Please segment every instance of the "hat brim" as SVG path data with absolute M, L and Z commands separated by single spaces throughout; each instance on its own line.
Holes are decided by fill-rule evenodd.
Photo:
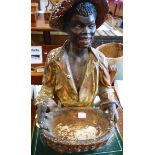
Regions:
M 49 20 L 49 24 L 51 28 L 56 29 L 63 31 L 64 31 L 63 28 L 63 18 L 66 13 L 74 6 L 80 2 L 85 1 L 85 0 L 64 0 L 59 3 L 58 4 L 54 9 L 51 14 Z M 105 20 L 108 12 L 109 10 L 109 6 L 107 0 L 86 0 L 87 1 L 91 2 L 95 5 L 97 10 L 96 27 L 97 28 L 101 26 Z

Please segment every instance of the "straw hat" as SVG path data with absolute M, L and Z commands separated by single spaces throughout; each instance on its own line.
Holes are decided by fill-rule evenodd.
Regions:
M 49 23 L 52 28 L 62 30 L 60 31 L 64 31 L 63 28 L 63 18 L 66 13 L 74 6 L 80 2 L 88 1 L 93 3 L 96 7 L 97 12 L 96 25 L 97 28 L 100 27 L 105 20 L 108 12 L 109 8 L 107 0 L 63 0 L 59 2 L 56 6 L 52 12 L 50 17 L 49 19 Z

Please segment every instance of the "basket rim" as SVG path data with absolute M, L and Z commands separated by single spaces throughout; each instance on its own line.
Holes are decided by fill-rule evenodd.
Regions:
M 114 122 L 110 123 L 109 124 L 109 125 L 108 129 L 105 130 L 107 131 L 100 136 L 93 139 L 81 140 L 64 140 L 60 138 L 53 136 L 52 135 L 48 130 L 42 129 L 41 128 L 41 133 L 43 137 L 45 140 L 46 141 L 53 143 L 58 143 L 62 145 L 71 145 L 69 146 L 78 145 L 90 145 L 98 143 L 102 143 L 107 140 L 109 139 L 113 132 L 114 124 L 115 126 Z M 71 109 L 79 109 L 79 110 L 81 109 L 96 110 L 100 112 L 104 112 L 100 109 L 95 109 L 91 107 L 67 107 L 61 108 L 57 107 L 53 109 L 51 113 L 56 111 L 59 110 L 63 111 Z

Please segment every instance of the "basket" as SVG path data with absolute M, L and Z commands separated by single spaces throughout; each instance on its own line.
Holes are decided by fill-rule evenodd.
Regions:
M 117 67 L 116 68 L 117 72 L 115 78 L 115 80 L 123 80 L 123 44 L 121 43 L 113 43 L 115 42 L 111 43 L 103 44 L 97 47 L 97 50 L 101 51 L 105 56 L 106 57 L 107 57 L 108 64 L 111 66 Z
M 98 148 L 106 144 L 108 140 L 112 135 L 113 134 L 113 130 L 114 122 L 109 122 L 109 113 L 105 113 L 102 111 L 103 110 L 84 107 L 72 107 L 66 108 L 54 108 L 52 112 L 49 113 L 45 121 L 45 122 L 49 129 L 49 131 L 42 129 L 41 132 L 41 136 L 44 143 L 54 150 L 63 153 L 84 152 Z M 82 116 L 83 113 L 83 118 Z

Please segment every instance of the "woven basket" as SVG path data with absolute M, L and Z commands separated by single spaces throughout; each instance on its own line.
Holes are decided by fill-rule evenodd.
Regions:
M 98 50 L 102 52 L 105 56 L 106 57 L 107 57 L 108 64 L 111 66 L 116 67 L 117 71 L 115 78 L 117 80 L 123 80 L 123 44 L 119 43 L 106 43 L 108 44 L 103 44 L 97 47 Z
M 108 119 L 109 115 L 110 114 L 103 113 L 103 111 L 99 109 L 94 109 L 87 107 L 70 107 L 66 108 L 56 108 L 51 112 L 50 112 L 48 117 L 45 121 L 48 126 L 49 126 L 49 131 L 41 129 L 41 136 L 44 143 L 54 150 L 62 153 L 66 152 L 70 153 L 77 152 L 83 152 L 91 150 L 93 150 L 106 144 L 109 138 L 112 136 L 113 132 L 114 122 L 110 123 Z M 97 137 L 92 139 L 82 140 L 72 140 L 66 139 L 68 136 L 62 138 L 57 134 L 56 133 L 57 130 L 58 132 L 57 125 L 61 123 L 76 126 L 79 124 L 83 126 L 88 125 L 94 126 L 100 134 L 95 136 Z M 81 112 L 86 113 L 86 118 L 78 118 L 78 112 Z

